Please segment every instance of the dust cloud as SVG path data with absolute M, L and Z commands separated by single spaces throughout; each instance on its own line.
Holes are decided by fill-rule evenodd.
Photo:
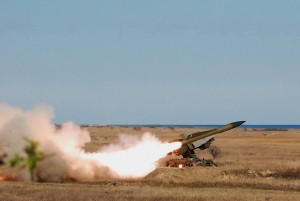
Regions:
M 166 156 L 167 153 L 180 147 L 180 143 L 163 143 L 150 133 L 145 133 L 140 136 L 124 135 L 119 135 L 119 143 L 106 146 L 93 153 L 86 153 L 83 148 L 85 144 L 92 141 L 88 132 L 72 122 L 63 123 L 60 127 L 56 127 L 52 120 L 54 116 L 53 110 L 50 106 L 44 105 L 37 106 L 30 110 L 25 110 L 6 104 L 0 104 L 0 155 L 7 155 L 4 159 L 5 167 L 0 173 L 0 177 L 12 177 L 18 180 L 29 180 L 28 170 L 21 168 L 13 168 L 9 167 L 9 161 L 17 154 L 24 157 L 25 155 L 24 148 L 26 144 L 25 138 L 39 142 L 39 149 L 43 154 L 43 158 L 38 164 L 36 171 L 37 178 L 42 181 L 49 181 L 58 182 L 68 180 L 96 180 L 104 178 L 134 178 L 143 177 L 155 169 L 158 165 L 157 161 Z

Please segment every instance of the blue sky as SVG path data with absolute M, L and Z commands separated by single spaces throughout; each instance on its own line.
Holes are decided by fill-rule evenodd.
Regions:
M 300 124 L 300 93 L 299 89 L 300 61 L 300 1 L 269 1 L 265 0 L 239 1 L 136 1 L 60 1 L 56 0 L 40 1 L 0 1 L 0 101 L 27 109 L 39 104 L 50 104 L 55 110 L 55 122 L 73 121 L 79 123 L 122 124 L 220 124 L 238 120 L 246 120 L 248 124 Z

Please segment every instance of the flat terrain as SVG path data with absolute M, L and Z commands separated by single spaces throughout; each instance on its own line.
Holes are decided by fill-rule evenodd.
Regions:
M 44 183 L 0 182 L 0 201 L 53 200 L 82 200 L 86 201 L 93 200 L 212 200 L 300 200 L 300 130 L 277 131 L 273 130 L 235 129 L 216 136 L 212 146 L 217 146 L 221 151 L 214 159 L 208 150 L 197 151 L 198 157 L 211 158 L 216 162 L 219 167 L 204 167 L 177 169 L 173 168 L 160 168 L 141 179 L 115 180 L 105 180 L 93 182 Z M 151 127 L 113 127 L 106 126 L 102 127 L 88 127 L 93 142 L 85 146 L 86 150 L 91 152 L 106 144 L 116 142 L 118 134 L 127 134 L 140 135 L 146 132 L 151 132 L 164 142 L 177 138 L 180 133 L 204 130 L 195 128 Z

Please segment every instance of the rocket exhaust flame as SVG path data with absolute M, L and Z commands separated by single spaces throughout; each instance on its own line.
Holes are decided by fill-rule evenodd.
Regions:
M 9 164 L 9 160 L 16 154 L 24 156 L 24 150 L 25 144 L 24 137 L 39 142 L 40 149 L 46 157 L 39 163 L 36 172 L 39 179 L 45 181 L 63 181 L 64 179 L 71 178 L 78 180 L 94 180 L 104 178 L 115 178 L 142 177 L 154 170 L 157 166 L 157 161 L 168 153 L 180 147 L 181 142 L 165 143 L 160 142 L 155 136 L 150 133 L 146 133 L 140 137 L 128 135 L 123 135 L 119 136 L 119 143 L 110 145 L 102 148 L 94 153 L 86 153 L 82 147 L 91 140 L 89 133 L 73 123 L 64 123 L 59 130 L 55 126 L 51 121 L 53 117 L 53 113 L 51 108 L 47 106 L 39 106 L 30 111 L 26 111 L 4 104 L 0 104 L 0 152 L 6 153 L 5 164 Z M 29 176 L 27 172 L 19 169 L 5 168 L 8 172 L 0 174 L 0 179 L 5 177 L 6 175 L 17 174 L 20 180 L 28 180 Z
M 144 176 L 154 170 L 157 166 L 156 161 L 165 156 L 169 152 L 181 146 L 181 143 L 161 143 L 156 137 L 149 133 L 145 133 L 139 141 L 132 147 L 126 148 L 126 149 L 113 152 L 107 152 L 103 150 L 101 152 L 97 153 L 90 154 L 89 156 L 85 156 L 90 160 L 95 161 L 97 165 L 109 167 L 110 170 L 116 173 L 118 177 L 140 177 Z

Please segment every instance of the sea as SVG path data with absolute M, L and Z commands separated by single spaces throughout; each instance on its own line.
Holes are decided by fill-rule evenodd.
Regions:
M 127 125 L 126 126 L 133 127 L 168 127 L 187 128 L 216 128 L 222 126 L 226 125 L 224 124 L 221 125 L 217 124 L 198 124 L 193 125 L 169 124 L 152 124 L 148 125 L 146 124 L 144 125 Z M 238 128 L 251 129 L 300 129 L 300 125 L 279 124 L 275 125 L 267 125 L 259 124 L 255 125 L 243 124 L 238 127 Z M 126 125 L 113 125 L 114 126 L 124 126 Z

